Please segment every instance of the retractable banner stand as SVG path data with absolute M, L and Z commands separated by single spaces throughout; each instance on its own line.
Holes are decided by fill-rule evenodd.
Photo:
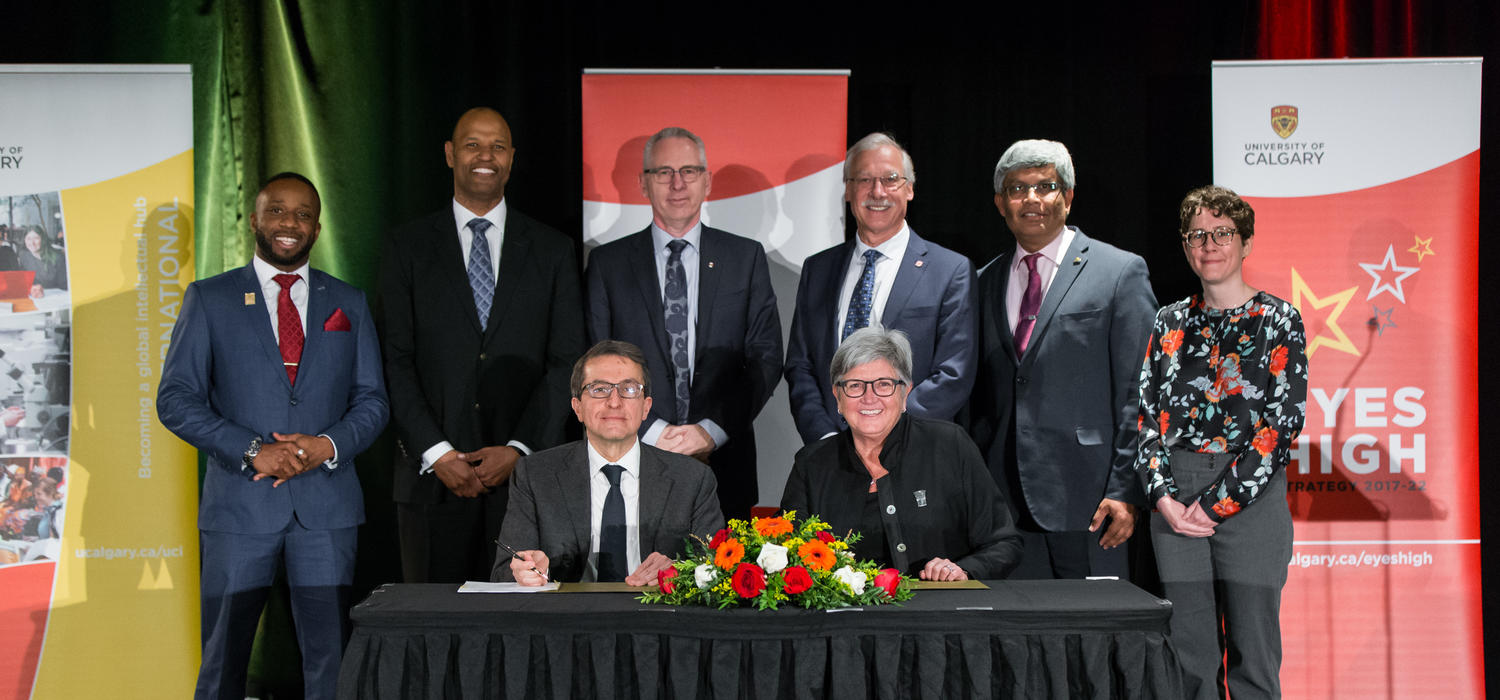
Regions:
M 191 74 L 188 66 L 68 66 L 0 66 L 0 193 L 0 471 L 0 698 L 154 698 L 190 696 L 198 659 L 198 555 L 194 522 L 197 499 L 196 454 L 158 425 L 154 401 L 158 375 L 181 294 L 192 275 L 193 209 Z
M 669 126 L 684 127 L 704 140 L 713 183 L 703 217 L 704 224 L 760 241 L 766 249 L 785 340 L 790 327 L 801 266 L 808 256 L 843 241 L 842 166 L 846 147 L 847 71 L 730 71 L 587 70 L 582 78 L 582 136 L 584 175 L 584 242 L 590 248 L 647 228 L 653 215 L 639 182 L 645 141 L 654 133 Z M 755 422 L 759 471 L 759 504 L 777 505 L 796 450 L 801 446 L 782 382 Z
M 1287 697 L 1479 697 L 1483 695 L 1477 417 L 1477 265 L 1481 60 L 1475 59 L 1218 62 L 1213 65 L 1214 181 L 1243 195 L 1256 210 L 1254 248 L 1246 264 L 1248 282 L 1294 303 L 1305 321 L 1310 377 L 1305 429 L 1296 443 L 1289 469 L 1288 497 L 1295 523 L 1294 548 L 1282 601 L 1283 685 Z

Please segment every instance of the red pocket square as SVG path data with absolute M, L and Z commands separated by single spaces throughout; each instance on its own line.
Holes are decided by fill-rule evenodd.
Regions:
M 323 328 L 324 331 L 351 331 L 351 325 L 347 317 L 341 309 L 336 309 L 334 313 L 330 315 L 324 323 Z

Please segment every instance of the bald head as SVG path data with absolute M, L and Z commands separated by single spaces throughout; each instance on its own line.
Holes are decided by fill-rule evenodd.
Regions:
M 513 162 L 514 148 L 509 125 L 499 112 L 484 106 L 467 110 L 456 123 L 451 140 L 445 143 L 445 156 L 454 176 L 454 197 L 463 207 L 476 214 L 484 214 L 498 205 L 503 198 Z

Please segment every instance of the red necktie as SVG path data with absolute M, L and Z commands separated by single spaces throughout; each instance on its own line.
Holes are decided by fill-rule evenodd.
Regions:
M 1024 354 L 1034 327 L 1041 303 L 1042 291 L 1042 285 L 1036 263 L 1041 253 L 1033 253 L 1024 257 L 1023 262 L 1027 265 L 1029 273 L 1028 284 L 1023 296 L 1019 312 L 1020 316 L 1015 331 L 1015 337 L 1018 354 Z
M 274 279 L 282 287 L 278 300 L 278 323 L 279 347 L 289 381 L 294 385 L 304 344 L 304 335 L 301 325 L 300 315 L 291 297 L 291 288 L 301 277 L 293 274 L 277 274 Z

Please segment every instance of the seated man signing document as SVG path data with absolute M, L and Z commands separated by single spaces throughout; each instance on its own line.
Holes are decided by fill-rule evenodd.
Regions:
M 682 552 L 688 535 L 708 536 L 724 526 L 712 472 L 697 460 L 642 444 L 636 435 L 651 406 L 650 381 L 640 349 L 629 343 L 605 340 L 595 345 L 576 362 L 571 376 L 572 409 L 585 428 L 585 439 L 533 454 L 520 460 L 513 477 L 509 503 L 500 533 L 500 542 L 518 551 L 517 559 L 499 547 L 491 579 L 533 585 L 554 581 L 622 581 L 631 585 L 647 585 Z

